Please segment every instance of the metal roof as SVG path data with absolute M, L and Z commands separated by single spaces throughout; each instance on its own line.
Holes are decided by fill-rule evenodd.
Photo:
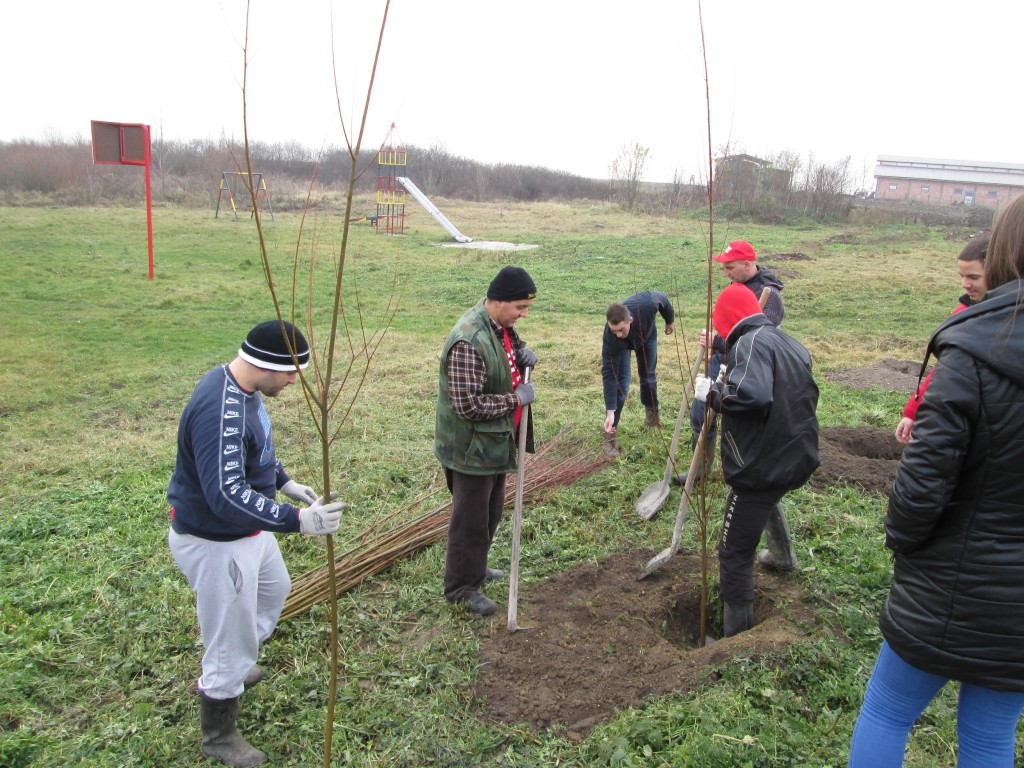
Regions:
M 1024 186 L 1024 164 L 1017 164 L 977 161 L 949 160 L 879 155 L 874 178 L 893 178 L 929 181 L 942 181 L 969 184 L 983 184 L 1007 186 Z

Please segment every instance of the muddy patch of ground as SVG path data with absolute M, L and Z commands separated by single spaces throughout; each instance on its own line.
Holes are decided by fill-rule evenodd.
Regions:
M 819 447 L 820 466 L 810 480 L 810 486 L 818 491 L 844 484 L 865 491 L 887 495 L 891 488 L 903 447 L 895 438 L 893 431 L 870 426 L 860 427 L 833 426 L 820 428 Z
M 819 450 L 821 465 L 811 480 L 811 486 L 819 490 L 841 484 L 854 486 L 866 491 L 886 494 L 890 491 L 903 446 L 896 440 L 892 430 L 870 427 L 836 427 L 822 427 L 819 438 Z M 826 376 L 830 381 L 860 389 L 874 388 L 905 393 L 909 396 L 918 387 L 921 362 L 887 358 L 867 366 L 828 372 Z M 894 428 L 900 414 L 893 414 Z
M 796 614 L 802 612 L 800 578 L 758 570 L 754 629 L 733 637 L 698 647 L 701 557 L 696 553 L 683 550 L 658 571 L 640 582 L 637 578 L 657 550 L 638 550 L 616 553 L 601 562 L 581 564 L 542 583 L 529 586 L 520 592 L 518 631 L 509 633 L 504 611 L 485 621 L 481 652 L 482 668 L 477 688 L 491 716 L 509 724 L 527 723 L 538 729 L 559 725 L 571 740 L 582 740 L 595 725 L 608 720 L 625 707 L 640 704 L 645 698 L 713 683 L 717 678 L 715 668 L 739 655 L 749 658 L 765 658 L 788 646 L 801 636 L 795 626 Z M 717 561 L 711 558 L 708 567 L 717 582 Z
M 712 684 L 718 679 L 717 668 L 739 656 L 771 662 L 779 652 L 803 636 L 801 628 L 810 624 L 800 575 L 779 574 L 756 567 L 757 598 L 754 629 L 736 636 L 703 645 L 699 644 L 701 557 L 693 551 L 682 551 L 651 576 L 639 582 L 637 577 L 658 550 L 617 552 L 599 563 L 585 563 L 521 590 L 518 617 L 519 631 L 509 633 L 504 609 L 482 624 L 481 671 L 476 690 L 490 717 L 512 724 L 526 723 L 537 729 L 554 727 L 576 742 L 586 737 L 594 726 L 610 719 L 626 707 L 642 705 L 645 698 Z M 821 465 L 810 481 L 817 490 L 845 484 L 880 494 L 889 493 L 902 448 L 889 429 L 866 427 L 822 427 L 819 442 Z M 916 365 L 905 361 L 885 361 L 866 368 L 835 372 L 836 379 L 853 386 L 912 391 L 916 383 Z M 720 608 L 712 608 L 708 633 L 717 634 Z M 708 564 L 712 582 L 717 583 L 717 562 L 713 557 Z
M 860 389 L 878 388 L 891 391 L 907 393 L 908 397 L 916 390 L 921 366 L 921 361 L 902 360 L 887 358 L 867 366 L 826 372 L 825 377 L 833 383 L 843 384 Z

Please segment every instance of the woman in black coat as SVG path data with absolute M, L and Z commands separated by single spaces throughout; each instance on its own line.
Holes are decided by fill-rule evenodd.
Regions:
M 1024 312 L 1024 196 L 1003 210 L 993 229 L 986 268 L 989 291 L 982 302 L 951 317 L 935 331 L 928 348 L 939 360 L 897 471 L 885 523 L 886 545 L 895 553 L 892 587 L 880 619 L 884 641 L 853 734 L 849 766 L 901 766 L 910 728 L 927 705 L 950 679 L 961 682 L 958 711 L 959 766 L 1013 766 L 1016 726 L 1024 705 Z

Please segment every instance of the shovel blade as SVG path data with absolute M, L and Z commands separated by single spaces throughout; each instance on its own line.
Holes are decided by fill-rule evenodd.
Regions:
M 641 580 L 649 576 L 658 570 L 670 560 L 675 554 L 676 548 L 670 546 L 662 551 L 649 561 L 643 572 L 636 579 Z
M 656 482 L 647 487 L 635 503 L 635 509 L 638 514 L 645 519 L 650 520 L 660 511 L 669 495 L 671 490 L 669 485 L 663 482 Z

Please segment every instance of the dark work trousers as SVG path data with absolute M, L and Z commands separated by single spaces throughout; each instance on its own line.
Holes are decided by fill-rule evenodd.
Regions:
M 643 407 L 658 408 L 656 368 L 657 362 L 657 335 L 656 330 L 644 339 L 640 347 L 636 349 L 637 367 L 640 383 L 640 399 Z M 616 401 L 614 425 L 618 425 L 623 407 L 631 385 L 631 360 L 632 350 L 624 349 L 619 353 L 618 358 L 612 361 L 613 373 L 616 379 Z
M 704 402 L 700 401 L 695 398 L 692 403 L 690 414 L 691 429 L 695 439 L 699 434 L 704 421 L 706 405 Z M 709 376 L 713 380 L 717 379 L 722 361 L 720 354 L 716 352 L 711 355 L 709 372 L 714 374 Z M 713 422 L 709 429 L 707 440 L 707 444 L 711 445 L 714 438 L 717 432 L 717 422 Z
M 469 599 L 478 592 L 485 578 L 489 548 L 501 519 L 505 501 L 506 474 L 479 476 L 469 475 L 445 468 L 447 485 L 452 494 L 452 507 L 448 531 L 444 586 L 445 598 L 450 601 Z
M 753 565 L 758 544 L 772 510 L 785 494 L 780 488 L 762 491 L 737 491 L 731 488 L 726 499 L 726 510 L 718 550 L 721 595 L 723 602 L 733 604 L 753 603 L 755 599 Z

